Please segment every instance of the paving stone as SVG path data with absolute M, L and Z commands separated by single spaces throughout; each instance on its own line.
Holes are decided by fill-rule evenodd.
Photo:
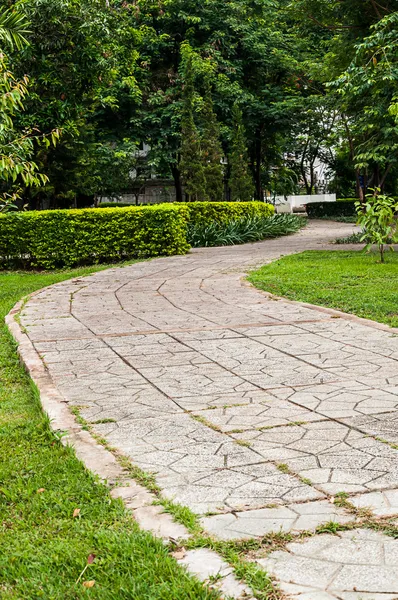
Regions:
M 398 489 L 379 491 L 358 495 L 360 496 L 354 496 L 349 500 L 356 508 L 371 509 L 374 515 L 378 517 L 398 516 Z
M 345 419 L 342 421 L 349 426 L 358 429 L 364 433 L 381 439 L 387 442 L 395 444 L 398 442 L 398 409 L 397 412 L 382 413 L 369 416 L 354 417 L 349 419 Z
M 341 492 L 358 492 L 389 488 L 398 485 L 398 455 L 397 451 L 382 443 L 347 427 L 340 423 L 323 421 L 318 423 L 311 423 L 289 427 L 280 427 L 269 430 L 245 432 L 231 435 L 236 438 L 242 438 L 250 442 L 250 447 L 266 460 L 278 460 L 288 466 L 290 470 L 309 480 L 321 490 L 330 494 Z
M 213 551 L 206 549 L 187 550 L 184 557 L 177 562 L 187 568 L 189 572 L 197 576 L 203 582 L 210 583 L 213 588 L 220 590 L 225 597 L 238 599 L 245 598 L 248 600 L 252 597 L 252 590 L 246 585 L 238 581 L 234 575 L 232 568 Z M 212 578 L 215 578 L 214 582 Z
M 347 600 L 364 597 L 369 599 L 375 594 L 385 598 L 387 594 L 398 594 L 398 568 L 396 559 L 398 550 L 398 541 L 378 532 L 364 529 L 351 530 L 334 535 L 326 534 L 310 538 L 302 542 L 289 543 L 286 550 L 271 553 L 268 558 L 257 560 L 263 567 L 280 581 L 281 589 L 295 598 L 312 598 L 316 600 L 323 598 L 347 598 Z
M 392 391 L 380 390 L 355 381 L 343 381 L 345 382 L 296 388 L 287 388 L 269 391 L 278 398 L 282 398 L 300 406 L 314 411 L 318 414 L 325 417 L 340 419 L 370 415 L 381 413 L 391 413 L 398 409 L 398 395 Z
M 255 537 L 261 537 L 270 533 L 296 531 L 313 531 L 322 524 L 333 522 L 344 524 L 352 521 L 355 517 L 325 500 L 300 504 L 290 504 L 285 506 L 246 511 L 206 517 L 200 520 L 205 530 L 219 538 L 227 540 L 234 539 L 247 539 Z
M 257 404 L 251 404 L 244 406 L 229 407 L 202 411 L 196 414 L 205 419 L 213 425 L 219 428 L 224 432 L 233 432 L 236 430 L 245 430 L 267 428 L 283 425 L 288 425 L 300 422 L 308 422 L 324 420 L 324 417 L 304 408 L 293 405 L 286 401 L 273 398 L 269 398 Z
M 142 529 L 149 531 L 155 536 L 167 540 L 187 539 L 189 536 L 188 531 L 180 524 L 175 522 L 170 514 L 164 512 L 163 506 L 144 506 L 133 510 L 134 517 Z

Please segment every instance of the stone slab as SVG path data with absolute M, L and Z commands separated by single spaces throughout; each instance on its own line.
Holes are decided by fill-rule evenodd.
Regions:
M 358 600 L 363 597 L 368 598 L 395 598 L 398 594 L 398 541 L 378 532 L 365 529 L 355 529 L 351 531 L 341 532 L 335 535 L 326 534 L 310 538 L 303 541 L 288 544 L 286 550 L 271 553 L 267 558 L 257 560 L 268 572 L 279 580 L 282 591 L 294 598 L 320 600 L 345 598 Z

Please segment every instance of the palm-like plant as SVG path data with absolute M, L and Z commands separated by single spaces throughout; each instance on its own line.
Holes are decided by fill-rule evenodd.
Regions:
M 5 44 L 10 48 L 20 50 L 28 44 L 25 34 L 29 33 L 28 26 L 28 22 L 25 15 L 14 7 L 0 12 L 0 41 Z

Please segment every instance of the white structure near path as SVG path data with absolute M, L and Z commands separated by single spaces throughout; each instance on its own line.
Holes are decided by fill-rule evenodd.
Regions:
M 304 213 L 306 204 L 324 202 L 336 202 L 337 198 L 336 194 L 319 194 L 315 195 L 303 195 L 281 196 L 275 196 L 275 207 L 277 213 L 291 213 L 302 210 Z

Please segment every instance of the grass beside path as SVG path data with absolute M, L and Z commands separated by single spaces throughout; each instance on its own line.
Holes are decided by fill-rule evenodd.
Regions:
M 18 361 L 14 344 L 3 322 L 3 318 L 19 299 L 37 289 L 76 276 L 82 276 L 101 269 L 93 267 L 55 273 L 0 273 L 0 592 L 1 600 L 74 600 L 91 598 L 98 600 L 215 600 L 218 595 L 203 588 L 201 584 L 186 574 L 168 553 L 162 542 L 141 531 L 119 501 L 112 501 L 105 486 L 89 473 L 75 457 L 73 451 L 61 445 L 50 430 L 47 420 L 41 411 L 37 392 Z M 95 555 L 94 561 L 86 570 L 80 581 L 76 583 L 90 555 Z M 74 517 L 75 509 L 80 509 L 80 513 Z
M 365 254 L 361 252 L 333 251 L 308 251 L 303 253 L 285 257 L 250 274 L 249 279 L 255 286 L 270 293 L 290 299 L 336 309 L 387 324 L 393 327 L 398 327 L 398 253 L 389 253 L 386 257 L 386 264 L 380 264 L 379 254 Z

